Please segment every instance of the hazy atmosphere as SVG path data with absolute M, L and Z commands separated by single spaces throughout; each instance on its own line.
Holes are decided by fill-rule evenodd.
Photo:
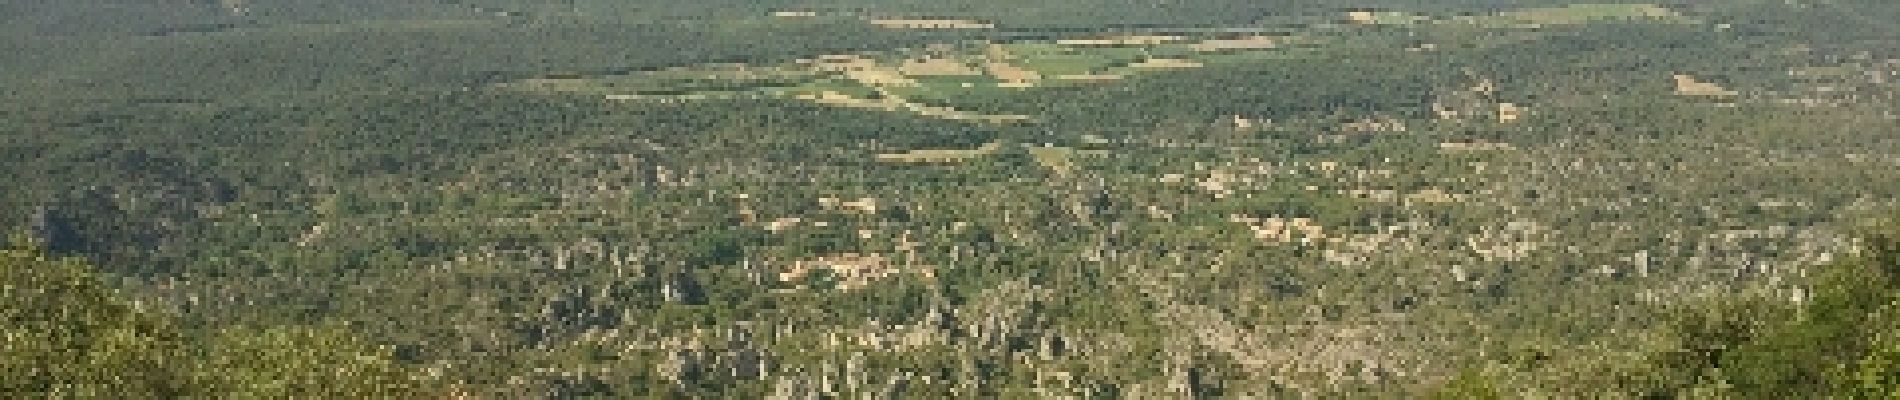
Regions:
M 1900 399 L 1900 24 L 1900 4 L 1887 0 L 1683 0 L 1666 3 L 1535 0 L 0 0 L 0 398 L 785 399 Z

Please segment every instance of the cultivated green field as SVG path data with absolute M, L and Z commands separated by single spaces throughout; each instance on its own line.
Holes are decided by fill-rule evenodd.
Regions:
M 849 104 L 875 101 L 902 104 L 917 102 L 950 106 L 994 99 L 1037 88 L 1108 84 L 1138 76 L 1200 67 L 1209 63 L 1244 63 L 1328 56 L 1327 47 L 1356 50 L 1393 51 L 1420 50 L 1390 47 L 1378 41 L 1331 38 L 1355 29 L 1350 25 L 1327 28 L 1326 38 L 1305 38 L 1300 31 L 1286 32 L 1269 37 L 1271 44 L 1229 48 L 1221 46 L 1236 39 L 1214 35 L 1173 35 L 1164 40 L 1133 36 L 1097 35 L 1068 39 L 1033 41 L 940 43 L 936 52 L 901 50 L 838 55 L 839 59 L 810 59 L 784 64 L 719 67 L 749 70 L 738 74 L 716 68 L 687 67 L 661 72 L 598 77 L 535 88 L 631 98 L 650 96 L 696 98 L 768 97 L 815 98 L 830 92 L 829 104 Z M 1652 4 L 1590 4 L 1506 11 L 1492 15 L 1439 20 L 1400 13 L 1349 13 L 1354 24 L 1397 25 L 1424 32 L 1464 32 L 1440 37 L 1470 36 L 1469 43 L 1431 43 L 1448 47 L 1497 46 L 1540 37 L 1541 33 L 1530 29 L 1608 21 L 1679 21 L 1675 13 Z M 906 74 L 900 67 L 903 61 L 922 58 L 980 67 L 979 75 L 952 77 Z

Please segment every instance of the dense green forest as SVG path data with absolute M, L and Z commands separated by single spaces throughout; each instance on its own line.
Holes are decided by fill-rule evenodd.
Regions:
M 1322 0 L 807 0 L 659 2 L 611 0 L 0 0 L 0 344 L 0 398 L 246 398 L 1900 398 L 1900 76 L 1900 6 L 1881 0 L 1502 1 Z

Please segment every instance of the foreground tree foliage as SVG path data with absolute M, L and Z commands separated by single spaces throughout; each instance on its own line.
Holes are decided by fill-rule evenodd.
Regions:
M 12 246 L 0 250 L 0 397 L 27 398 L 418 398 L 435 392 L 415 379 L 415 371 L 397 364 L 389 352 L 365 342 L 346 329 L 335 326 L 285 326 L 194 331 L 178 325 L 173 317 L 127 301 L 99 279 L 88 263 L 74 258 L 53 257 L 36 248 Z
M 1820 270 L 1822 277 L 1814 286 L 1812 297 L 1790 305 L 1774 306 L 1749 306 L 1732 302 L 1710 305 L 1707 317 L 1731 322 L 1710 325 L 1691 322 L 1682 334 L 1690 363 L 1666 363 L 1660 367 L 1700 372 L 1699 389 L 1728 391 L 1736 398 L 1778 399 L 1808 397 L 1824 393 L 1841 398 L 1885 398 L 1896 390 L 1890 337 L 1900 330 L 1900 234 L 1894 230 L 1866 236 L 1867 255 Z
M 1587 352 L 1541 355 L 1536 363 L 1514 362 L 1517 366 L 1538 365 L 1528 370 L 1501 369 L 1496 374 L 1468 371 L 1433 392 L 1440 398 L 1509 398 L 1511 393 L 1554 391 L 1595 398 L 1694 398 L 1783 399 L 1796 398 L 1889 399 L 1900 393 L 1900 363 L 1894 338 L 1900 331 L 1900 230 L 1888 229 L 1863 234 L 1866 251 L 1858 257 L 1820 267 L 1810 295 L 1793 301 L 1749 292 L 1694 301 L 1673 310 L 1654 335 L 1665 338 L 1636 356 L 1608 362 L 1578 359 L 1602 354 Z M 1581 384 L 1575 387 L 1515 387 L 1502 383 L 1520 378 L 1527 370 L 1531 374 L 1565 374 Z
M 184 349 L 177 328 L 160 316 L 140 310 L 119 298 L 79 260 L 51 258 L 34 249 L 8 248 L 0 251 L 0 392 L 10 396 L 99 397 L 116 396 L 141 397 L 170 397 L 190 392 L 189 374 L 171 367 Z

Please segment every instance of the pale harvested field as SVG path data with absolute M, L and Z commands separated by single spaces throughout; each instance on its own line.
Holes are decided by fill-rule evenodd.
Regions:
M 1006 62 L 993 61 L 985 64 L 985 67 L 992 76 L 1006 83 L 1032 83 L 1042 79 L 1041 75 L 1034 71 L 1028 70 Z
M 1064 39 L 1055 41 L 1058 45 L 1075 46 L 1144 46 L 1180 42 L 1188 40 L 1186 37 L 1170 35 L 1127 35 L 1099 38 L 1077 39 Z
M 851 79 L 867 85 L 878 86 L 914 86 L 918 83 L 904 74 L 894 69 L 878 67 L 844 71 L 844 75 Z
M 1632 18 L 1673 18 L 1681 16 L 1672 10 L 1652 4 L 1577 4 L 1563 7 L 1543 8 L 1500 13 L 1499 16 L 1525 22 L 1540 24 L 1579 24 L 1601 19 Z
M 893 153 L 879 154 L 875 156 L 879 161 L 896 162 L 933 163 L 958 162 L 988 155 L 993 153 L 1001 148 L 1001 143 L 991 142 L 974 149 L 922 149 L 901 153 Z
M 896 29 L 991 29 L 996 28 L 994 24 L 980 21 L 961 19 L 869 19 L 865 21 L 877 27 Z
M 1223 39 L 1214 39 L 1206 40 L 1196 43 L 1191 46 L 1194 50 L 1204 52 L 1228 50 L 1246 50 L 1274 48 L 1278 42 L 1275 38 L 1267 36 L 1254 36 L 1245 38 Z
M 1115 74 L 1070 74 L 1055 76 L 1054 79 L 1066 81 L 1091 82 L 1105 82 L 1121 80 L 1127 77 L 1125 75 Z
M 1198 61 L 1189 59 L 1154 58 L 1127 65 L 1129 68 L 1142 69 L 1171 69 L 1194 68 L 1203 67 L 1202 63 Z
M 1735 96 L 1739 93 L 1724 88 L 1716 84 L 1698 81 L 1696 78 L 1690 75 L 1679 74 L 1673 76 L 1677 94 L 1687 96 L 1701 96 L 1722 97 Z
M 920 60 L 914 59 L 905 61 L 898 69 L 902 74 L 913 76 L 968 76 L 983 75 L 984 72 L 962 61 L 948 58 L 930 58 Z

